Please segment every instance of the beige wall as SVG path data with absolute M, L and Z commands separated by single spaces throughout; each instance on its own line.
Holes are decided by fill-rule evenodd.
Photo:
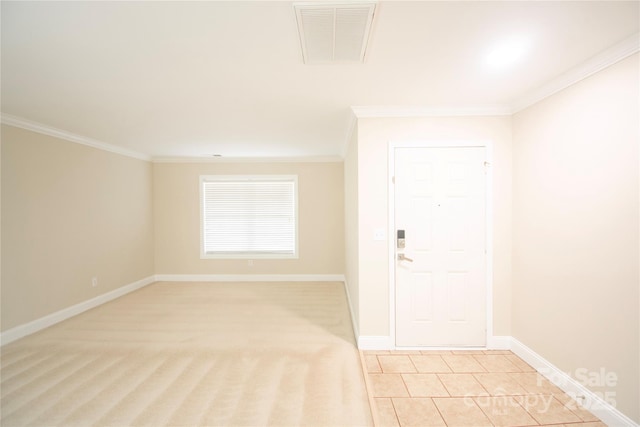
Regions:
M 212 162 L 208 163 L 154 163 L 155 261 L 156 274 L 344 274 L 344 211 L 343 164 L 338 162 L 276 163 L 259 162 L 249 163 Z M 199 176 L 216 174 L 298 174 L 299 207 L 299 259 L 255 259 L 252 266 L 248 266 L 248 261 L 240 259 L 200 259 Z
M 594 391 L 613 392 L 619 410 L 640 423 L 640 291 L 640 228 L 639 71 L 637 54 L 511 117 L 475 117 L 359 119 L 343 163 L 148 163 L 20 129 L 3 125 L 0 161 L 2 203 L 0 207 L 2 268 L 2 327 L 4 331 L 154 274 L 345 274 L 354 315 L 361 336 L 389 336 L 388 242 L 373 241 L 373 229 L 387 229 L 388 200 L 387 189 L 388 142 L 408 140 L 490 140 L 493 145 L 493 311 L 494 335 L 511 335 L 564 371 L 575 374 L 577 369 L 614 372 L 619 379 L 615 388 L 591 387 Z M 299 259 L 261 260 L 225 260 L 199 259 L 199 178 L 200 174 L 297 174 L 299 178 Z M 99 277 L 99 287 L 90 287 L 91 277 Z
M 151 196 L 152 170 L 149 163 L 9 126 L 2 125 L 1 179 L 3 200 L 1 217 L 2 223 L 2 331 L 7 330 L 149 276 L 153 274 L 152 200 Z M 91 278 L 98 276 L 98 287 L 91 287 Z
M 345 226 L 345 275 L 347 290 L 350 299 L 352 315 L 357 328 L 359 324 L 360 303 L 363 303 L 360 298 L 359 291 L 359 261 L 358 204 L 358 134 L 356 125 L 353 130 L 345 156 L 344 165 Z M 359 330 L 354 331 L 356 338 L 359 334 Z
M 389 317 L 388 242 L 373 240 L 374 229 L 379 228 L 387 229 L 388 213 L 387 175 L 388 171 L 388 141 L 424 140 L 476 140 L 491 141 L 493 145 L 493 182 L 494 262 L 493 305 L 494 335 L 510 335 L 511 297 L 510 291 L 511 275 L 511 118 L 506 117 L 480 117 L 359 119 L 358 124 L 357 167 L 358 179 L 359 279 L 359 289 L 360 309 L 359 318 L 360 334 L 367 336 L 388 336 L 390 332 Z M 352 268 L 353 260 L 349 259 L 348 271 Z
M 2 163 L 1 158 L 2 160 L 2 133 L 0 129 L 0 242 L 2 241 L 1 233 L 2 225 L 1 227 L 2 221 L 2 198 L 1 194 L 2 182 L 1 178 L 2 174 L 2 166 L 1 168 Z M 1 275 L 2 267 L 2 259 L 1 250 L 2 244 L 0 243 L 0 312 L 2 307 L 2 273 Z M 3 326 L 2 317 L 0 313 L 0 331 L 4 330 L 2 324 Z
M 638 58 L 636 54 L 519 113 L 514 116 L 514 224 L 513 336 L 559 368 L 572 374 L 582 367 L 594 373 L 603 368 L 618 375 L 618 385 L 612 388 L 589 387 L 596 391 L 614 391 L 618 409 L 636 421 L 640 421 L 639 277 L 638 273 L 639 245 L 639 100 Z

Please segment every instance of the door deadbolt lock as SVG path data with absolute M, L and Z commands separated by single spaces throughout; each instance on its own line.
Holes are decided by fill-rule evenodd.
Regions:
M 404 249 L 406 244 L 405 241 L 405 230 L 397 230 L 397 248 L 400 249 Z

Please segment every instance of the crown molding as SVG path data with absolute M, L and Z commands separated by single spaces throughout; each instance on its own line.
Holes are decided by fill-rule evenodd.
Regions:
M 352 107 L 349 113 L 349 119 L 347 131 L 345 140 L 342 146 L 340 156 L 343 161 L 345 159 L 349 150 L 353 133 L 356 129 L 357 125 L 357 117 L 354 112 Z
M 344 161 L 340 156 L 311 156 L 307 157 L 302 156 L 298 157 L 154 157 L 150 160 L 154 163 L 340 163 Z
M 217 158 L 195 157 L 154 157 L 114 145 L 106 143 L 16 116 L 0 113 L 0 123 L 13 126 L 113 153 L 155 163 L 248 163 L 271 162 L 297 163 L 312 162 L 342 162 L 345 156 L 358 119 L 367 118 L 407 118 L 430 117 L 487 116 L 508 116 L 516 113 L 640 51 L 640 33 L 636 33 L 550 81 L 518 98 L 510 105 L 492 105 L 448 107 L 410 106 L 352 106 L 346 137 L 339 156 L 296 157 L 233 157 Z
M 438 107 L 396 106 L 352 106 L 351 109 L 356 118 L 402 118 L 425 117 L 475 116 L 502 116 L 512 114 L 511 107 L 504 105 L 482 105 L 480 106 Z
M 151 157 L 145 154 L 126 149 L 118 146 L 99 141 L 63 130 L 19 117 L 2 113 L 0 113 L 0 121 L 4 124 L 16 127 L 57 138 L 109 152 L 146 161 L 150 161 Z
M 637 33 L 614 45 L 579 65 L 575 67 L 519 98 L 512 105 L 512 113 L 516 113 L 594 74 L 640 51 L 640 33 Z
M 578 66 L 571 69 L 539 87 L 527 93 L 509 105 L 460 106 L 456 107 L 378 106 L 352 106 L 351 110 L 357 119 L 366 118 L 401 118 L 424 117 L 471 116 L 495 116 L 512 115 L 578 82 L 640 51 L 640 33 L 636 33 L 591 58 Z

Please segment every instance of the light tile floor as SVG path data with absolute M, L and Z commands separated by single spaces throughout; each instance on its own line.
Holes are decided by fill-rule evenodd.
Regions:
M 551 383 L 510 351 L 363 351 L 363 359 L 367 373 L 367 387 L 371 397 L 376 426 L 420 426 L 473 427 L 510 426 L 606 427 L 598 418 L 578 405 L 573 399 Z

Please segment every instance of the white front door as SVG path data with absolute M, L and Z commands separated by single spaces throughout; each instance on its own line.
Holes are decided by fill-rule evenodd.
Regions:
M 396 249 L 395 272 L 396 311 L 396 346 L 484 346 L 486 342 L 486 297 L 485 260 L 486 256 L 485 189 L 485 147 L 404 148 L 397 147 L 395 151 L 395 241 Z M 405 234 L 405 249 L 398 248 L 398 231 Z

